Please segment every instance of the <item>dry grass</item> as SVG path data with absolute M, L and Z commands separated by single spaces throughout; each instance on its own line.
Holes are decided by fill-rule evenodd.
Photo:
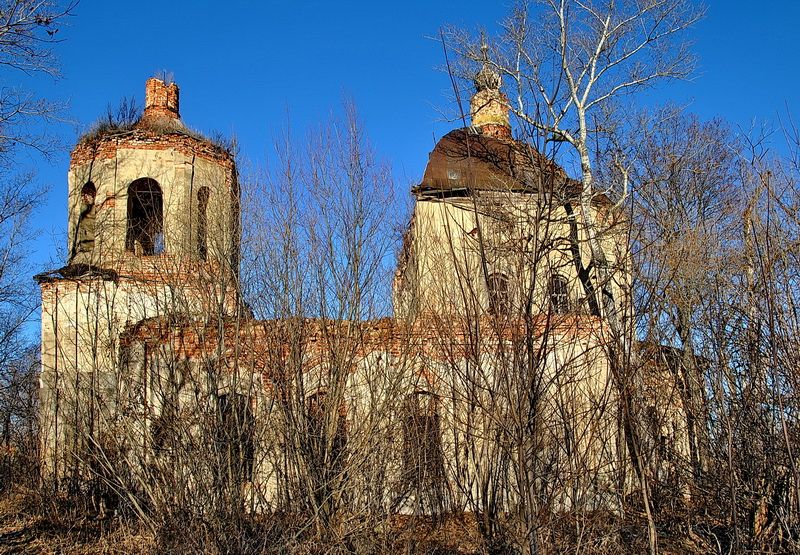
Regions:
M 154 553 L 156 543 L 153 538 L 114 519 L 98 519 L 79 515 L 80 511 L 59 499 L 45 498 L 30 489 L 19 487 L 11 490 L 0 498 L 0 554 L 22 553 L 43 554 L 56 553 L 70 555 L 132 553 Z
M 409 555 L 477 555 L 485 553 L 474 519 L 470 516 L 428 517 L 393 516 L 386 522 L 388 528 L 368 534 L 357 534 L 358 525 L 353 527 L 354 537 L 331 544 L 293 533 L 297 524 L 285 515 L 273 515 L 264 522 L 255 518 L 248 530 L 239 530 L 243 537 L 234 541 L 219 530 L 206 529 L 197 522 L 185 521 L 167 526 L 157 537 L 143 528 L 117 517 L 101 518 L 88 504 L 72 499 L 43 496 L 34 489 L 16 485 L 0 497 L 0 555 L 15 553 L 103 554 L 152 553 L 279 553 L 288 555 L 346 553 L 403 553 Z M 618 521 L 610 515 L 589 515 L 591 533 L 582 538 L 574 536 L 577 522 L 566 514 L 546 542 L 549 553 L 584 553 L 601 554 L 646 552 L 646 528 L 641 516 L 630 515 L 626 522 Z M 718 552 L 712 543 L 675 522 L 660 531 L 661 552 L 667 555 Z M 243 541 L 244 536 L 250 537 L 251 541 Z

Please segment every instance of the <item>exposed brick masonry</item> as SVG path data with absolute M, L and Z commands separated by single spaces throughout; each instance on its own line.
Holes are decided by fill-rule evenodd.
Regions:
M 163 81 L 154 77 L 147 80 L 146 84 L 145 99 L 145 107 L 143 119 L 166 118 L 171 118 L 176 119 L 180 118 L 179 111 L 179 89 L 176 83 L 167 84 Z
M 222 163 L 226 168 L 232 169 L 234 164 L 232 157 L 226 150 L 208 141 L 196 138 L 184 133 L 165 133 L 140 127 L 131 130 L 106 134 L 98 138 L 83 140 L 73 149 L 70 160 L 70 170 L 94 160 L 110 159 L 115 157 L 118 150 L 130 148 L 141 150 L 147 149 L 154 150 L 175 150 L 188 156 L 197 156 L 209 160 Z

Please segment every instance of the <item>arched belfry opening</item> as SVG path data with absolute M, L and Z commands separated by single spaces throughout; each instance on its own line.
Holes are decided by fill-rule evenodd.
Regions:
M 207 187 L 201 187 L 198 191 L 197 195 L 198 205 L 197 236 L 197 250 L 199 257 L 203 260 L 207 260 L 208 252 L 208 206 L 210 195 L 210 189 Z
M 150 178 L 141 178 L 132 182 L 128 188 L 127 203 L 127 217 L 126 250 L 140 255 L 152 255 L 161 253 L 164 249 L 163 224 L 163 195 L 158 182 Z
M 95 237 L 95 210 L 96 188 L 93 182 L 89 181 L 82 187 L 79 202 L 80 210 L 78 218 L 77 230 L 75 243 L 77 252 L 90 252 L 94 249 Z

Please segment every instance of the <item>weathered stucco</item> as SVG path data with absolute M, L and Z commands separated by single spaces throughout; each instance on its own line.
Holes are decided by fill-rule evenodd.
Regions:
M 281 434 L 279 405 L 295 382 L 302 382 L 303 405 L 316 394 L 327 394 L 332 367 L 347 371 L 339 408 L 348 435 L 362 437 L 363 472 L 380 469 L 390 490 L 402 482 L 403 459 L 398 399 L 423 396 L 427 412 L 436 413 L 445 479 L 477 472 L 498 453 L 492 443 L 499 419 L 515 419 L 509 411 L 537 385 L 540 452 L 555 458 L 566 441 L 578 452 L 583 475 L 571 478 L 575 490 L 554 496 L 563 509 L 582 496 L 592 505 L 611 504 L 610 484 L 623 460 L 613 383 L 608 361 L 609 338 L 600 309 L 589 302 L 585 278 L 598 279 L 589 268 L 584 222 L 574 198 L 576 185 L 559 167 L 526 144 L 512 140 L 507 110 L 497 79 L 485 72 L 473 101 L 473 128 L 451 133 L 437 145 L 421 183 L 414 190 L 416 204 L 405 239 L 394 283 L 394 317 L 375 321 L 253 320 L 238 298 L 239 194 L 234 160 L 228 152 L 186 130 L 179 118 L 177 86 L 148 80 L 145 116 L 132 130 L 109 130 L 86 138 L 74 149 L 68 177 L 69 266 L 38 277 L 42 292 L 42 452 L 44 473 L 57 478 L 87 478 L 93 471 L 85 453 L 127 454 L 144 474 L 156 467 L 176 472 L 192 465 L 165 444 L 184 441 L 200 453 L 209 446 L 198 441 L 219 416 L 217 402 L 226 395 L 241 395 L 262 431 L 247 486 L 253 510 L 276 506 L 286 494 L 287 437 Z M 127 241 L 129 187 L 143 177 L 157 182 L 163 201 L 163 252 L 149 254 Z M 626 326 L 630 324 L 626 221 L 609 216 L 607 199 L 601 196 L 593 206 L 613 278 L 607 285 L 621 307 Z M 387 505 L 400 512 L 433 510 L 407 491 Z M 508 280 L 503 311 L 493 306 L 490 276 Z M 208 192 L 205 251 L 198 241 L 202 188 Z M 481 486 L 477 482 L 450 494 L 458 507 Z M 552 276 L 564 278 L 563 305 L 553 302 Z M 476 455 L 466 460 L 457 447 L 477 435 Z M 525 345 L 525 357 L 509 356 L 508 345 Z M 164 430 L 169 419 L 186 423 L 180 430 Z M 477 148 L 458 149 L 464 141 Z M 475 405 L 491 409 L 476 414 Z

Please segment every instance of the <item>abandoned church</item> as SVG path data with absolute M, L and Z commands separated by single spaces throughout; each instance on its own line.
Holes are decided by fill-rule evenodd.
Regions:
M 178 85 L 153 78 L 147 80 L 144 113 L 134 125 L 101 127 L 81 138 L 72 152 L 68 176 L 68 262 L 63 268 L 35 276 L 41 288 L 41 452 L 43 473 L 59 488 L 95 483 L 148 498 L 159 494 L 154 483 L 179 484 L 187 498 L 228 500 L 254 512 L 279 510 L 299 498 L 319 512 L 380 510 L 405 514 L 533 508 L 545 498 L 551 508 L 615 508 L 637 477 L 635 465 L 647 465 L 651 474 L 682 488 L 683 463 L 658 456 L 664 442 L 690 449 L 679 384 L 663 363 L 633 340 L 627 223 L 604 194 L 595 194 L 589 206 L 579 203 L 580 184 L 527 141 L 515 139 L 499 76 L 486 65 L 475 75 L 469 125 L 446 134 L 435 145 L 420 181 L 411 190 L 415 204 L 398 253 L 391 297 L 392 317 L 362 319 L 357 309 L 333 317 L 321 310 L 257 320 L 243 295 L 239 179 L 231 151 L 191 130 L 180 118 Z M 627 407 L 619 393 L 647 382 L 664 392 L 660 399 L 645 400 L 644 420 L 657 411 L 645 436 L 632 443 L 624 435 Z M 620 352 L 653 359 L 621 389 Z M 591 217 L 605 267 L 593 266 L 587 217 Z M 618 307 L 611 316 L 606 296 Z

